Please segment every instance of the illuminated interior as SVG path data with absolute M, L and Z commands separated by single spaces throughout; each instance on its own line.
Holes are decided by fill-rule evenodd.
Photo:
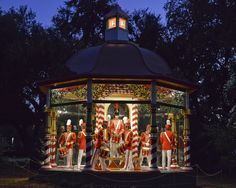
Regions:
M 146 131 L 147 126 L 151 123 L 150 88 L 150 84 L 113 84 L 95 83 L 91 86 L 93 91 L 92 96 L 94 101 L 92 108 L 92 132 L 93 140 L 92 153 L 94 158 L 95 152 L 95 146 L 97 130 L 99 126 L 106 122 L 106 126 L 103 131 L 108 130 L 109 123 L 115 118 L 115 112 L 119 110 L 119 118 L 124 124 L 124 117 L 127 117 L 131 126 L 131 130 L 136 130 L 136 138 L 138 141 L 134 147 L 136 147 L 133 158 L 134 168 L 128 171 L 139 170 L 148 171 L 150 163 L 150 147 L 146 147 L 148 155 L 143 152 L 140 140 L 141 134 Z M 83 152 L 80 164 L 78 164 L 79 157 L 79 145 L 78 140 L 79 134 L 82 130 L 81 121 L 82 119 L 85 124 L 87 120 L 86 102 L 87 86 L 83 84 L 80 85 L 51 89 L 51 100 L 52 113 L 50 113 L 50 131 L 57 141 L 55 142 L 54 163 L 56 169 L 78 170 L 78 168 L 83 169 L 85 165 L 85 160 L 86 154 Z M 183 165 L 184 161 L 183 142 L 183 130 L 184 122 L 181 108 L 184 105 L 183 100 L 184 92 L 159 86 L 157 86 L 157 101 L 161 101 L 161 103 L 158 107 L 156 116 L 159 129 L 157 133 L 159 135 L 164 129 L 166 119 L 170 119 L 172 123 L 172 130 L 175 134 L 177 146 L 175 157 L 179 165 Z M 106 138 L 107 141 L 106 146 L 108 153 L 103 156 L 106 168 L 112 171 L 120 171 L 124 168 L 126 157 L 125 151 L 121 152 L 114 156 L 111 153 L 111 139 L 108 135 Z M 72 148 L 72 166 L 68 167 L 67 164 L 67 156 L 60 151 L 63 146 L 61 142 L 61 138 L 67 131 L 67 124 L 68 120 L 71 120 L 71 131 L 76 136 Z M 103 170 L 101 167 L 100 160 L 94 162 L 94 170 Z M 158 144 L 157 153 L 159 162 L 157 163 L 161 164 L 161 148 Z M 137 112 L 134 118 L 134 107 Z M 122 135 L 121 140 L 125 141 L 124 135 Z M 122 142 L 118 145 L 121 146 Z M 120 149 L 118 146 L 116 149 Z
M 111 29 L 116 27 L 116 18 L 115 17 L 113 18 L 109 18 L 108 21 L 108 29 Z
M 128 28 L 126 26 L 126 19 L 120 18 L 119 19 L 119 27 L 123 29 L 124 29 Z

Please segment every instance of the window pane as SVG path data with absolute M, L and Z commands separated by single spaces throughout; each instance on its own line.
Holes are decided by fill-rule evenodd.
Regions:
M 171 131 L 175 132 L 174 133 L 174 137 L 176 149 L 176 153 L 172 153 L 177 161 L 178 165 L 183 166 L 184 164 L 184 151 L 183 134 L 184 122 L 182 112 L 180 109 L 169 107 L 164 106 L 160 106 L 157 111 L 157 122 L 159 130 L 159 134 L 160 136 L 161 132 L 165 131 L 166 120 L 169 119 L 171 123 Z M 161 164 L 162 163 L 161 158 L 162 154 L 161 153 L 162 147 L 160 142 L 158 139 L 158 156 L 159 164 Z
M 65 167 L 68 165 L 67 162 L 67 156 L 63 155 L 61 148 L 66 148 L 68 153 L 68 149 L 70 148 L 72 153 L 71 159 L 72 161 L 72 166 L 75 167 L 77 166 L 78 152 L 79 148 L 78 143 L 78 134 L 81 130 L 81 126 L 79 124 L 80 119 L 86 120 L 86 106 L 81 104 L 80 104 L 75 105 L 63 106 L 58 107 L 54 107 L 53 110 L 56 114 L 54 122 L 52 128 L 55 129 L 53 132 L 56 131 L 56 137 L 57 141 L 56 148 L 56 162 L 57 166 Z M 67 134 L 69 130 L 67 126 L 68 120 L 71 120 L 71 132 L 70 136 Z M 82 165 L 84 165 L 85 161 L 84 154 L 82 160 Z M 67 143 L 71 142 L 69 143 L 71 143 L 70 147 L 68 147 Z
M 119 18 L 119 27 L 123 29 L 126 29 L 126 20 L 122 18 Z
M 116 18 L 112 18 L 108 19 L 108 29 L 111 29 L 116 27 Z

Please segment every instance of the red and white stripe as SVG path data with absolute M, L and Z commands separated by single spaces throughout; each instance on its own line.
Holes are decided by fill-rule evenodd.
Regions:
M 138 127 L 138 108 L 136 104 L 133 104 L 132 107 L 131 111 L 132 109 L 131 115 L 132 113 L 131 120 L 131 127 L 133 132 L 133 136 L 132 151 L 133 158 L 138 157 L 138 148 L 139 142 Z
M 50 150 L 51 148 L 50 156 L 51 154 L 50 162 L 52 167 L 56 167 L 57 166 L 56 161 L 56 135 L 52 135 L 51 138 L 51 145 Z
M 157 140 L 156 133 L 152 133 L 152 129 L 151 132 L 150 140 L 151 144 L 151 166 L 149 167 L 153 168 L 157 168 Z
M 91 133 L 88 133 L 87 131 L 86 136 L 87 134 L 86 139 L 86 157 L 85 161 L 86 165 L 85 166 L 89 168 L 91 167 L 92 157 L 92 146 L 93 144 L 92 137 Z
M 96 126 L 97 128 L 100 124 L 102 126 L 104 119 L 105 111 L 104 113 L 105 109 L 104 105 L 100 104 L 97 104 L 96 107 Z
M 45 153 L 46 157 L 43 163 L 42 169 L 43 168 L 51 168 L 51 160 L 50 162 L 51 156 L 51 142 L 50 135 L 46 135 L 46 139 L 45 137 L 46 141 L 44 146 L 45 148 Z
M 192 170 L 192 168 L 190 164 L 190 141 L 189 134 L 189 130 L 186 130 L 186 135 L 184 137 L 184 167 L 181 169 L 188 170 Z

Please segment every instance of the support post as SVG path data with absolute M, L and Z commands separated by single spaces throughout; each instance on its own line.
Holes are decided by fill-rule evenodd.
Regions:
M 189 121 L 189 117 L 191 113 L 189 107 L 189 94 L 190 93 L 186 92 L 185 99 L 185 109 L 183 113 L 184 117 L 184 128 L 183 132 L 184 140 L 184 165 L 183 169 L 186 170 L 192 170 L 192 168 L 190 162 L 190 132 Z
M 56 113 L 53 109 L 51 112 L 52 127 L 51 134 L 52 132 L 51 137 L 51 157 L 50 162 L 51 160 L 51 165 L 52 167 L 56 167 L 57 166 L 56 161 L 56 145 L 57 141 L 56 137 L 57 133 L 56 128 Z
M 90 168 L 91 170 L 92 150 L 92 81 L 90 78 L 87 82 L 87 118 L 86 135 L 86 160 L 85 169 L 89 170 Z
M 150 168 L 157 170 L 158 170 L 157 161 L 157 128 L 156 116 L 157 100 L 157 92 L 156 81 L 152 81 L 151 84 L 151 111 L 152 115 L 151 124 L 151 138 L 150 136 L 151 144 L 151 164 Z
M 44 145 L 45 153 L 45 159 L 44 159 L 42 168 L 51 168 L 51 138 L 50 131 L 52 122 L 51 117 L 50 100 L 51 94 L 49 89 L 46 97 L 46 106 L 44 112 L 48 113 L 46 115 L 46 119 L 45 123 L 46 121 L 45 132 Z
M 172 150 L 171 161 L 171 168 L 175 169 L 178 168 L 179 168 L 179 166 L 176 159 L 177 157 L 177 151 L 178 147 L 177 149 L 178 142 L 176 124 L 176 116 L 175 114 L 171 114 L 172 124 L 172 131 L 174 132 L 175 146 L 176 149 L 174 150 Z

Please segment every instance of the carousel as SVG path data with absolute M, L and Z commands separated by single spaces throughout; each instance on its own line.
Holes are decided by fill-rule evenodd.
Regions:
M 190 113 L 189 100 L 189 95 L 196 90 L 196 86 L 172 72 L 167 62 L 157 54 L 149 50 L 142 48 L 128 40 L 128 15 L 117 6 L 105 16 L 106 23 L 105 42 L 101 45 L 82 50 L 73 55 L 66 63 L 70 76 L 57 79 L 40 82 L 40 89 L 47 97 L 47 102 L 45 110 L 47 117 L 47 126 L 45 138 L 46 155 L 42 169 L 49 172 L 58 171 L 64 171 L 74 173 L 92 172 L 110 174 L 124 174 L 119 172 L 146 174 L 139 177 L 146 177 L 148 172 L 157 173 L 174 173 L 191 171 L 190 158 L 190 140 L 189 117 Z M 168 153 L 164 156 L 162 143 L 164 138 L 171 146 L 171 160 Z M 161 134 L 169 131 L 171 135 L 165 137 Z

